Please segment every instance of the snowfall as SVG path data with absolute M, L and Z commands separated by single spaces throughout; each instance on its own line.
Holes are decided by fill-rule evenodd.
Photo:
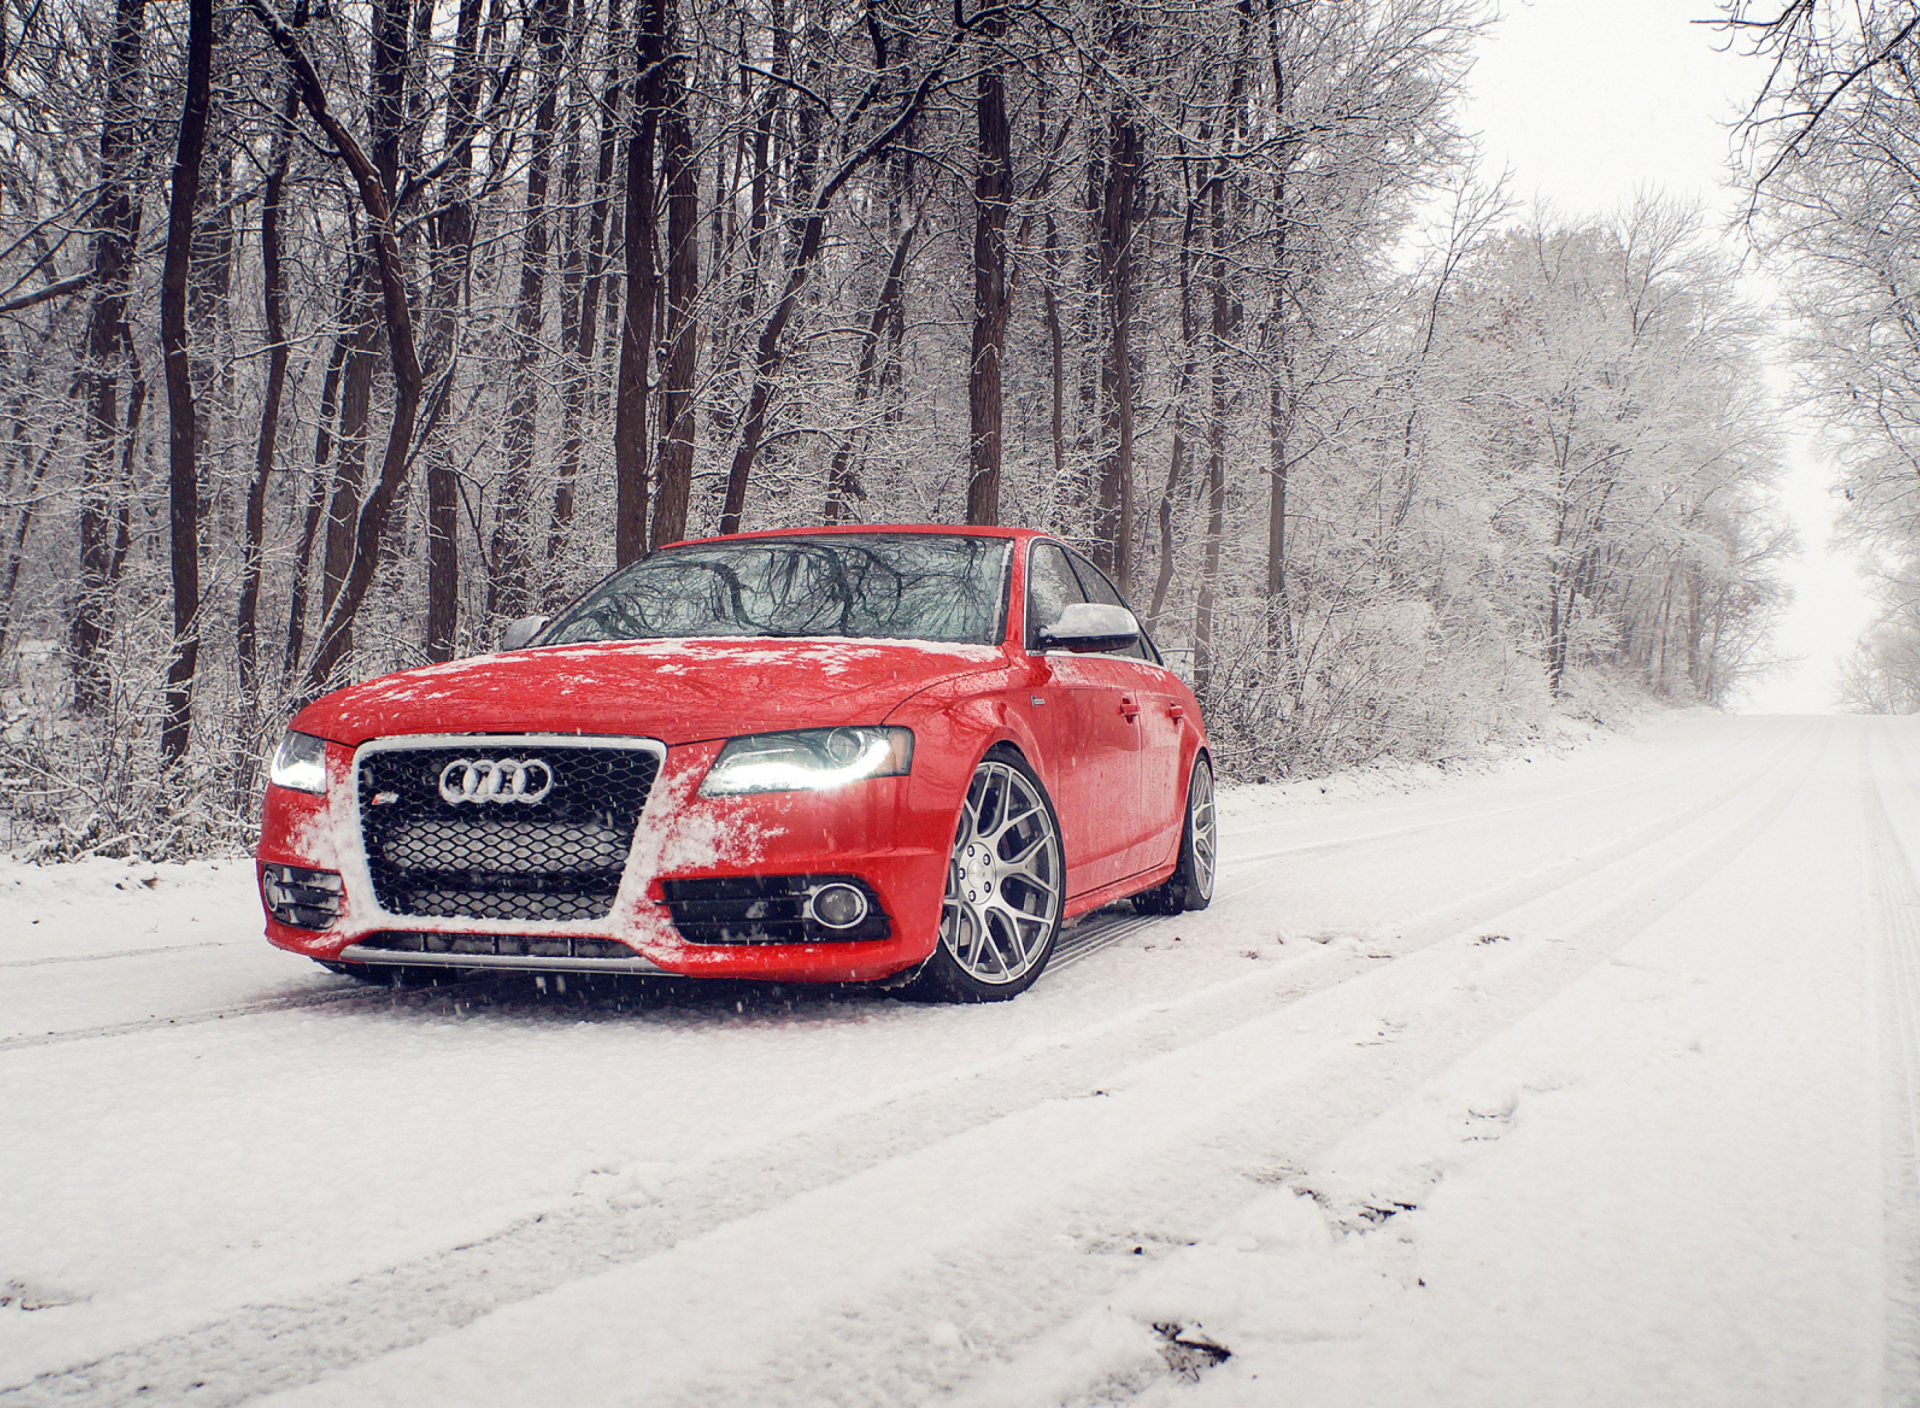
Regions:
M 1014 1003 L 938 1008 L 866 991 L 459 983 L 436 989 L 370 989 L 265 945 L 250 863 L 0 865 L 0 1404 L 763 1405 L 1841 1405 L 1920 1402 L 1920 720 L 1731 717 L 1690 710 L 1553 740 L 1477 768 L 1400 770 L 1225 791 L 1220 891 L 1207 912 L 1153 920 L 1110 909 L 1067 929 L 1050 971 Z

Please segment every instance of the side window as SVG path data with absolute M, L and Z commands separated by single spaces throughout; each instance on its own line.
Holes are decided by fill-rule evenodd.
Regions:
M 1079 554 L 1068 552 L 1073 567 L 1088 600 L 1098 603 L 1116 605 L 1130 610 L 1125 601 L 1102 572 Z M 1143 630 L 1133 645 L 1113 653 L 1150 661 L 1157 664 L 1161 661 Z
M 1063 551 L 1057 544 L 1035 540 L 1030 549 L 1027 594 L 1026 641 L 1028 650 L 1038 650 L 1040 630 L 1055 623 L 1066 606 L 1087 600 Z

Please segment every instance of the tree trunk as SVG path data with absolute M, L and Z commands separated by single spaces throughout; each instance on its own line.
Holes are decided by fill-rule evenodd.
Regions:
M 322 611 L 330 611 L 351 566 L 369 445 L 374 377 L 380 354 L 381 320 L 376 304 L 378 281 L 371 257 L 360 260 L 361 273 L 343 376 L 334 484 L 328 514 L 322 597 Z M 371 135 L 369 154 L 386 202 L 393 202 L 397 177 L 410 35 L 410 0 L 376 0 L 372 21 L 372 40 L 368 82 Z M 350 636 L 343 649 L 351 650 Z
M 1196 605 L 1194 639 L 1195 693 L 1205 702 L 1213 687 L 1214 653 L 1213 639 L 1216 598 L 1225 528 L 1226 487 L 1225 440 L 1227 414 L 1227 360 L 1233 330 L 1226 250 L 1225 183 L 1217 171 L 1209 193 L 1210 296 L 1207 521 L 1201 577 Z
M 587 392 L 587 368 L 580 356 L 580 329 L 586 254 L 581 206 L 584 80 L 570 75 L 557 214 L 561 234 L 558 264 L 560 329 L 559 333 L 561 426 L 553 502 L 548 521 L 541 589 L 542 608 L 549 610 L 563 604 L 561 559 L 574 511 L 575 491 L 583 450 Z M 570 69 L 581 67 L 578 60 L 591 13 L 587 0 L 576 4 L 569 30 Z
M 592 404 L 596 409 L 605 405 L 605 381 L 593 372 L 598 352 L 600 313 L 603 301 L 610 310 L 613 304 L 608 277 L 607 259 L 618 144 L 626 107 L 625 34 L 621 18 L 621 0 L 608 0 L 606 86 L 601 97 L 596 174 L 586 239 L 586 276 L 583 292 L 578 354 L 593 387 Z
M 1269 381 L 1268 427 L 1270 496 L 1269 503 L 1267 557 L 1268 653 L 1290 671 L 1293 658 L 1292 607 L 1288 577 L 1288 498 L 1292 420 L 1291 345 L 1283 325 L 1286 316 L 1280 292 L 1276 291 L 1274 313 L 1280 368 Z
M 168 234 L 162 282 L 160 317 L 169 413 L 169 511 L 173 620 L 173 641 L 167 681 L 161 737 L 162 768 L 172 770 L 183 762 L 191 736 L 192 687 L 197 661 L 200 599 L 199 572 L 199 495 L 195 400 L 190 375 L 188 340 L 188 285 L 210 98 L 214 0 L 189 0 L 185 88 L 170 195 Z
M 32 464 L 26 479 L 22 503 L 10 546 L 4 578 L 0 583 L 0 659 L 4 659 L 11 632 L 12 610 L 23 560 L 26 541 L 35 515 L 36 497 L 49 465 L 61 442 L 65 427 L 61 426 L 55 430 Z
M 226 431 L 233 401 L 235 361 L 232 336 L 231 299 L 235 245 L 233 211 L 232 151 L 229 145 L 204 177 L 189 250 L 187 324 L 195 343 L 189 363 L 189 382 L 198 389 L 194 399 L 196 419 L 195 433 L 199 505 L 197 515 L 206 536 L 223 536 L 231 516 L 228 490 L 233 478 L 231 460 L 232 438 Z
M 753 165 L 749 188 L 749 210 L 744 265 L 725 343 L 724 363 L 715 383 L 721 397 L 727 396 L 735 385 L 746 330 L 754 318 L 764 271 L 765 236 L 771 222 L 769 209 L 773 140 L 784 80 L 790 56 L 791 38 L 786 22 L 785 0 L 769 0 L 769 26 L 772 38 L 771 77 L 766 81 L 757 112 L 751 146 Z M 732 408 L 721 401 L 709 412 L 713 435 L 724 444 L 734 434 L 735 418 Z M 743 106 L 747 91 L 743 72 Z M 747 62 L 743 46 L 741 63 Z
M 581 426 L 601 401 L 595 367 L 601 294 L 604 282 L 605 240 L 623 104 L 621 79 L 624 42 L 620 0 L 608 0 L 605 86 L 598 101 L 597 160 L 583 241 L 577 243 L 579 295 L 563 402 L 568 428 L 548 545 L 549 579 L 548 607 L 559 607 L 564 592 L 558 573 L 559 561 L 571 530 L 576 504 L 575 484 L 583 443 Z
M 660 416 L 661 436 L 659 485 L 650 532 L 650 545 L 656 548 L 685 536 L 694 452 L 694 391 L 698 329 L 693 312 L 699 289 L 698 161 L 694 150 L 688 91 L 682 73 L 686 60 L 677 56 L 668 66 L 662 179 L 667 188 L 668 214 L 666 364 L 663 378 Z
M 1289 325 L 1291 311 L 1288 304 L 1295 273 L 1291 266 L 1288 181 L 1297 139 L 1288 138 L 1278 154 L 1272 197 L 1274 254 L 1270 349 L 1275 363 L 1269 387 L 1269 501 L 1266 586 L 1269 658 L 1278 664 L 1297 699 L 1299 685 L 1294 665 L 1293 613 L 1287 574 L 1288 537 L 1287 498 L 1292 424 L 1296 391 L 1294 381 L 1295 340 Z M 1286 38 L 1287 6 L 1268 0 L 1274 109 L 1284 125 L 1290 118 Z
M 904 272 L 908 254 L 919 227 L 917 216 L 901 235 L 896 245 L 885 281 L 863 338 L 854 389 L 853 416 L 857 422 L 863 412 L 873 380 L 880 337 L 903 293 Z M 829 471 L 824 516 L 828 523 L 841 523 L 851 518 L 852 501 L 866 496 L 852 465 L 858 431 L 854 429 L 840 443 Z
M 348 348 L 348 336 L 343 332 L 334 342 L 323 379 L 315 436 L 312 476 L 289 596 L 288 627 L 282 665 L 282 689 L 290 681 L 301 659 L 304 643 L 312 557 L 327 499 L 328 467 L 332 459 L 334 440 L 333 431 L 339 408 L 339 389 Z M 343 299 L 351 299 L 358 276 L 357 268 L 350 268 Z
M 1573 587 L 1570 581 L 1565 582 L 1566 601 L 1563 609 L 1562 597 L 1563 577 L 1563 555 L 1567 548 L 1569 508 L 1563 499 L 1556 525 L 1555 538 L 1548 556 L 1550 598 L 1547 638 L 1547 661 L 1549 690 L 1552 697 L 1559 698 L 1562 694 L 1562 682 L 1567 656 L 1567 640 L 1572 608 Z
M 431 244 L 425 357 L 427 369 L 439 372 L 451 367 L 457 358 L 460 303 L 472 261 L 473 221 L 471 174 L 481 78 L 478 57 L 481 0 L 460 0 L 455 33 L 446 145 L 445 197 L 429 227 Z M 427 571 L 426 655 L 433 661 L 449 661 L 455 654 L 459 614 L 459 485 L 447 432 L 442 421 L 428 436 L 426 549 Z
M 379 346 L 378 314 L 373 304 L 372 275 L 368 260 L 355 253 L 342 369 L 339 414 L 334 446 L 334 470 L 326 524 L 322 577 L 321 610 L 330 610 L 349 569 L 364 477 L 372 402 L 372 387 Z
M 107 82 L 99 151 L 99 191 L 93 206 L 92 281 L 83 377 L 86 411 L 79 502 L 80 562 L 69 640 L 73 661 L 75 711 L 90 716 L 104 711 L 109 681 L 101 657 L 111 625 L 118 574 L 113 536 L 114 481 L 123 443 L 133 432 L 137 414 L 131 405 L 123 427 L 119 406 L 120 377 L 134 350 L 126 316 L 139 222 L 136 190 L 139 139 L 145 126 L 143 110 L 145 0 L 117 0 L 107 60 Z M 136 363 L 135 385 L 143 392 Z
M 257 620 L 263 574 L 265 505 L 276 457 L 278 424 L 290 351 L 285 328 L 285 289 L 281 261 L 282 194 L 289 165 L 298 97 L 289 80 L 273 142 L 263 196 L 261 236 L 262 296 L 268 339 L 268 373 L 257 436 L 254 473 L 247 495 L 241 590 L 236 618 L 236 651 L 246 731 L 250 732 L 261 702 L 258 663 Z M 295 14 L 296 28 L 305 18 L 304 12 Z
M 1189 201 L 1183 225 L 1178 272 L 1181 342 L 1185 352 L 1175 391 L 1175 419 L 1167 480 L 1158 507 L 1159 552 L 1155 583 L 1148 614 L 1150 622 L 1157 623 L 1165 607 L 1174 572 L 1175 547 L 1172 517 L 1189 453 L 1187 404 L 1197 369 L 1196 330 L 1194 325 L 1191 272 L 1197 216 L 1204 192 Z
M 1053 461 L 1053 475 L 1055 486 L 1064 485 L 1066 475 L 1065 396 L 1066 374 L 1063 324 L 1057 290 L 1061 274 L 1058 234 L 1053 217 L 1050 212 L 1046 220 L 1047 275 L 1042 291 L 1044 319 L 1049 339 L 1050 365 L 1050 437 Z
M 1100 223 L 1099 254 L 1103 300 L 1107 313 L 1107 351 L 1101 368 L 1103 451 L 1099 468 L 1094 553 L 1095 563 L 1112 575 L 1123 594 L 1128 594 L 1132 567 L 1133 491 L 1133 388 L 1131 350 L 1133 212 L 1140 154 L 1139 130 L 1129 118 L 1117 116 L 1112 120 Z
M 352 136 L 331 116 L 322 84 L 294 37 L 265 0 L 247 2 L 298 78 L 303 105 L 328 137 L 353 176 L 370 223 L 389 349 L 396 383 L 393 414 L 379 481 L 361 510 L 350 571 L 321 628 L 320 638 L 303 682 L 304 691 L 314 696 L 324 689 L 350 648 L 350 629 L 372 579 L 390 508 L 405 480 L 410 445 L 421 392 L 421 377 L 392 212 L 376 169 Z
M 412 0 L 373 0 L 371 55 L 369 65 L 370 103 L 370 144 L 368 152 L 389 205 L 395 200 L 406 102 L 406 81 L 408 77 Z
M 977 526 L 998 524 L 1003 448 L 1002 366 L 1011 299 L 1007 273 L 1007 221 L 1011 196 L 1011 139 L 1002 68 L 997 53 L 983 65 L 976 81 L 976 160 L 973 255 L 974 312 L 969 373 L 970 430 L 966 522 Z M 984 43 L 995 49 L 1006 25 L 997 14 L 979 25 Z
M 616 488 L 616 563 L 624 566 L 646 552 L 649 503 L 647 415 L 647 391 L 658 280 L 654 260 L 655 239 L 653 169 L 661 90 L 660 68 L 665 46 L 664 0 L 644 0 L 637 47 L 639 73 L 634 128 L 628 142 L 625 198 L 626 288 L 616 399 L 615 444 Z
M 530 614 L 534 600 L 531 587 L 531 483 L 535 446 L 539 367 L 544 323 L 545 276 L 550 244 L 547 199 L 550 181 L 566 0 L 539 0 L 532 20 L 539 52 L 536 110 L 530 135 L 525 197 L 525 221 L 515 319 L 515 355 L 509 371 L 507 416 L 503 437 L 504 478 L 498 500 L 490 556 L 488 614 L 514 618 Z

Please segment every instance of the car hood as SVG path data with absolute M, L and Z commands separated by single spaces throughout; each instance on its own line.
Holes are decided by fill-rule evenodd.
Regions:
M 348 746 L 395 735 L 543 732 L 644 736 L 673 744 L 762 731 L 878 722 L 904 699 L 943 680 L 1004 665 L 1006 656 L 995 647 L 873 640 L 753 638 L 605 643 L 544 647 L 479 657 L 395 673 L 329 694 L 300 712 L 291 727 Z

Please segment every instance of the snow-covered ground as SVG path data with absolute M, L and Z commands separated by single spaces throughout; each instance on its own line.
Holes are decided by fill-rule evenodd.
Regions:
M 1393 1405 L 1863 1404 L 1920 1401 L 1920 787 L 1920 722 L 1730 717 L 1691 713 L 1486 774 L 1239 789 L 1225 795 L 1222 892 L 1207 913 L 1148 921 L 1108 912 L 1069 932 L 1053 971 L 1014 1004 L 930 1009 L 867 993 L 725 989 L 539 993 L 524 985 L 372 993 L 263 944 L 248 865 L 0 867 L 0 1403 L 558 1404 Z

